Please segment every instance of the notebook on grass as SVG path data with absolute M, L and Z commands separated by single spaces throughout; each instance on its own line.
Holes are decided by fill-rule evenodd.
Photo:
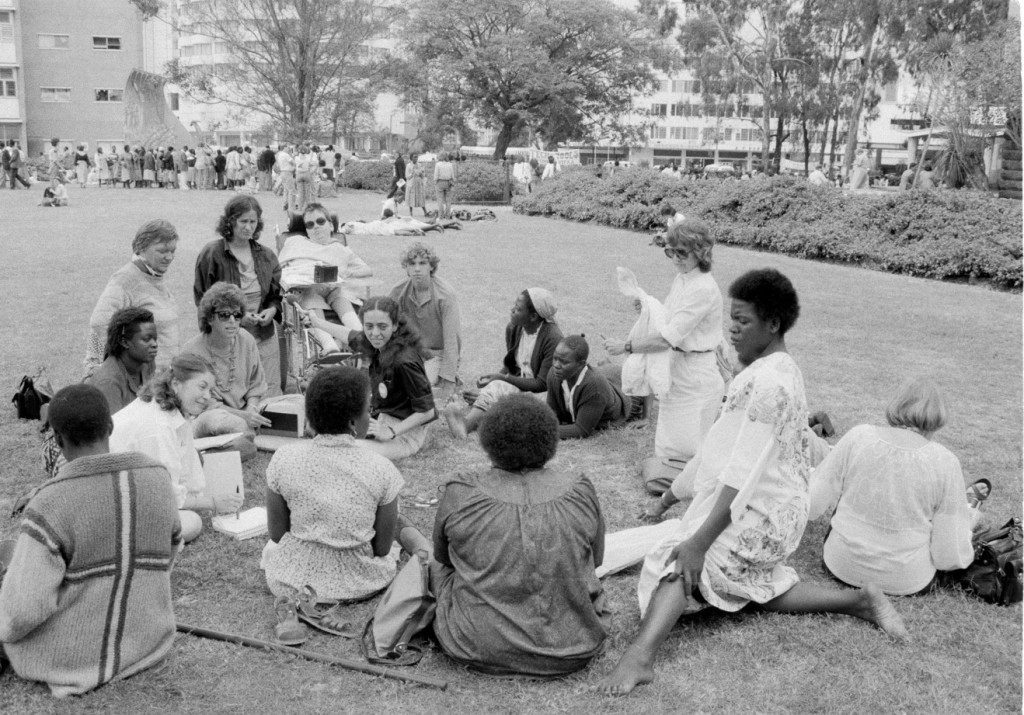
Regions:
M 240 453 L 234 450 L 225 452 L 212 452 L 203 454 L 203 468 L 206 484 L 204 491 L 206 495 L 215 498 L 232 494 L 245 495 Z
M 223 514 L 214 517 L 211 522 L 214 530 L 230 536 L 237 540 L 245 540 L 266 534 L 268 530 L 267 525 L 267 513 L 265 507 L 255 507 L 242 511 L 238 514 Z

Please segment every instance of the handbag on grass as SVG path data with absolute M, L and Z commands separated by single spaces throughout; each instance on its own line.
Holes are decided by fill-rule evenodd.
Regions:
M 957 575 L 957 580 L 963 589 L 990 603 L 1003 606 L 1021 602 L 1024 597 L 1024 583 L 1022 579 L 1022 544 L 1024 540 L 1021 518 L 1012 518 L 1005 525 L 978 532 L 972 539 L 975 554 L 973 563 Z
M 40 419 L 41 406 L 50 401 L 54 393 L 49 381 L 41 370 L 34 376 L 24 375 L 11 401 L 15 404 L 18 417 L 22 419 Z
M 386 665 L 413 665 L 421 660 L 423 653 L 422 645 L 413 642 L 414 638 L 433 622 L 436 606 L 435 596 L 430 588 L 429 565 L 413 554 L 396 576 L 383 595 L 372 617 L 367 623 L 361 641 L 361 651 L 370 663 Z

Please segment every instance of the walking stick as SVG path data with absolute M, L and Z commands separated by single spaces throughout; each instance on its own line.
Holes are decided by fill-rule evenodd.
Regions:
M 297 648 L 235 634 L 221 632 L 177 622 L 177 631 L 203 638 L 227 642 L 254 648 L 281 652 L 301 657 L 310 660 L 338 666 L 345 669 L 405 682 L 424 685 L 446 691 L 448 685 L 447 681 L 411 674 L 405 674 L 382 667 L 351 660 L 308 651 Z

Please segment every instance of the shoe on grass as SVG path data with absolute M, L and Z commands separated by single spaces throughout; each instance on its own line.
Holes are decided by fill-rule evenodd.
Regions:
M 275 610 L 278 622 L 275 628 L 275 642 L 281 645 L 290 646 L 297 646 L 307 642 L 309 633 L 307 627 L 299 622 L 295 602 L 286 596 L 279 596 L 275 602 Z

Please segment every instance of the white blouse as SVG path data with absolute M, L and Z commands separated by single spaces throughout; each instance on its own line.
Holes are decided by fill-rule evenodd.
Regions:
M 824 553 L 825 563 L 835 576 L 854 587 L 876 582 L 888 595 L 914 594 L 927 586 L 937 571 L 964 568 L 972 562 L 971 523 L 960 462 L 946 447 L 904 430 L 861 425 L 846 434 L 811 476 L 811 519 L 815 519 L 836 504 Z
M 723 319 L 723 301 L 719 287 L 711 274 L 695 268 L 684 275 L 677 275 L 664 305 L 666 323 L 661 332 L 662 337 L 673 347 L 685 351 L 700 352 L 713 351 L 723 339 L 722 325 Z

